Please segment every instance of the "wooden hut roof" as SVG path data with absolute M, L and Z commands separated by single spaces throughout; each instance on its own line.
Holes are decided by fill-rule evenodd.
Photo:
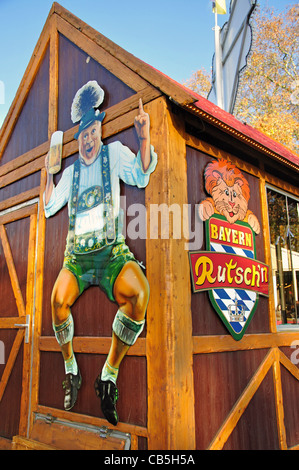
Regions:
M 46 48 L 51 38 L 57 31 L 61 33 L 136 91 L 136 96 L 127 100 L 126 107 L 136 109 L 139 97 L 141 95 L 145 103 L 162 94 L 167 96 L 180 107 L 217 127 L 234 138 L 242 141 L 266 155 L 270 158 L 294 170 L 299 172 L 299 157 L 284 146 L 254 128 L 239 121 L 233 116 L 194 92 L 190 90 L 125 50 L 110 40 L 55 2 L 53 5 L 13 102 L 0 131 L 0 158 L 1 158 L 35 76 Z M 49 105 L 55 107 L 51 100 L 51 96 L 55 96 L 55 87 L 57 87 L 57 59 L 53 57 L 55 49 L 50 46 L 50 60 L 51 74 L 54 79 L 50 81 L 50 101 Z M 109 109 L 105 121 L 106 122 L 114 118 L 115 109 Z M 54 111 L 53 124 L 53 131 L 56 117 Z M 76 125 L 69 134 L 73 135 Z M 37 152 L 41 155 L 44 148 Z

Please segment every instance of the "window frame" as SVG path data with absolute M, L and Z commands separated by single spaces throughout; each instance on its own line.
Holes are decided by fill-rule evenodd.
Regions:
M 273 267 L 272 261 L 271 242 L 270 222 L 269 217 L 268 193 L 268 189 L 274 191 L 280 195 L 285 196 L 287 203 L 287 197 L 297 202 L 298 206 L 298 218 L 299 216 L 299 197 L 291 193 L 270 184 L 266 184 L 267 205 L 267 209 L 269 228 L 270 251 L 271 263 L 271 267 Z M 297 320 L 297 324 L 286 323 L 282 324 L 278 324 L 276 317 L 276 311 L 275 313 L 276 327 L 278 332 L 283 331 L 299 331 L 299 317 L 298 313 L 296 309 L 297 307 L 295 303 L 299 301 L 299 287 L 294 286 L 294 303 L 296 316 Z M 293 268 L 292 271 L 292 276 L 293 284 L 295 279 L 297 279 L 297 273 L 299 276 L 299 269 Z M 288 249 L 292 255 L 292 251 L 290 246 Z M 296 292 L 297 294 L 298 301 L 296 299 Z M 287 211 L 287 217 L 288 215 L 288 209 Z M 276 288 L 275 284 L 273 287 Z M 275 307 L 276 310 L 276 304 Z

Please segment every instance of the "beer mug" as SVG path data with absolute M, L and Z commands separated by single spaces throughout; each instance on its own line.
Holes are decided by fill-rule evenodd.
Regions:
M 59 172 L 61 168 L 62 153 L 63 137 L 63 132 L 61 131 L 57 131 L 52 134 L 51 138 L 49 154 L 49 173 L 51 174 L 55 174 Z

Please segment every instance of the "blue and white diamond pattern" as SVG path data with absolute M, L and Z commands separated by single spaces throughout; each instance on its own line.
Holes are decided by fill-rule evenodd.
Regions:
M 256 293 L 248 290 L 229 288 L 212 289 L 211 293 L 215 302 L 236 334 L 240 334 L 242 331 L 256 303 L 257 297 Z M 224 253 L 229 253 L 254 259 L 254 255 L 253 251 L 231 246 L 224 245 L 217 243 L 210 243 L 210 250 L 212 251 Z M 244 321 L 231 321 L 231 312 L 240 314 L 242 316 Z

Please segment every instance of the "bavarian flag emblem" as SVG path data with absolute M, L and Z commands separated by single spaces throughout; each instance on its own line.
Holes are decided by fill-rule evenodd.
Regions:
M 247 208 L 249 196 L 249 185 L 244 184 L 245 178 L 237 168 L 225 160 L 221 160 L 208 165 L 205 172 L 206 180 L 206 189 L 213 197 L 205 200 L 199 206 L 199 217 L 205 221 L 206 245 L 206 251 L 199 251 L 189 252 L 189 256 L 193 293 L 208 291 L 209 297 L 213 307 L 235 340 L 241 340 L 256 310 L 260 294 L 268 297 L 268 266 L 256 259 L 255 235 L 260 232 L 258 220 Z M 242 219 L 241 214 L 246 214 Z

